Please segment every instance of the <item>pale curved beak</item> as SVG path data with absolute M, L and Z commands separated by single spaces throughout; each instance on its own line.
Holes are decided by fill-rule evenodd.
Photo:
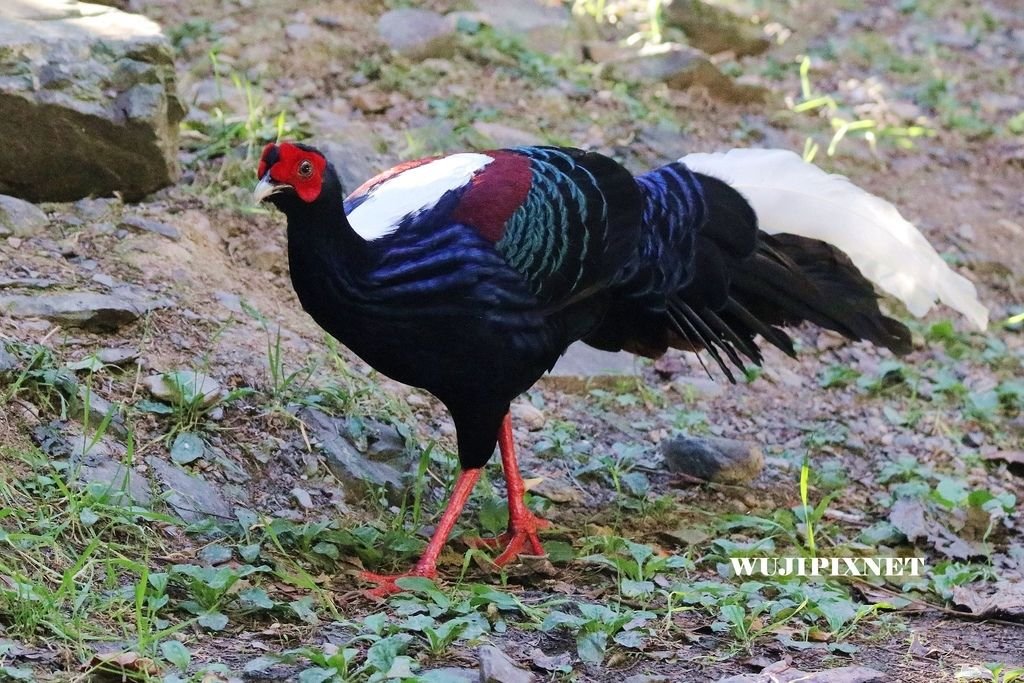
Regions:
M 270 196 L 283 190 L 289 186 L 283 184 L 279 184 L 272 181 L 268 173 L 261 178 L 253 190 L 253 198 L 256 203 L 260 203 Z

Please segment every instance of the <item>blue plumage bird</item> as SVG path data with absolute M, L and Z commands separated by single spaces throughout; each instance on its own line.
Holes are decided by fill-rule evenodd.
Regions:
M 968 281 L 949 270 L 920 234 L 888 204 L 786 152 L 738 150 L 722 155 L 693 155 L 637 177 L 607 156 L 568 148 L 528 147 L 429 158 L 403 164 L 370 180 L 345 198 L 335 169 L 317 149 L 296 143 L 268 144 L 261 157 L 255 196 L 286 213 L 291 280 L 302 306 L 321 326 L 385 376 L 430 391 L 449 409 L 456 427 L 461 471 L 448 506 L 424 554 L 409 575 L 436 576 L 436 560 L 497 441 L 501 453 L 509 500 L 509 530 L 492 544 L 506 546 L 495 562 L 502 565 L 526 550 L 543 554 L 538 532 L 546 525 L 525 507 L 508 414 L 510 402 L 540 378 L 572 342 L 581 340 L 595 347 L 657 357 L 670 348 L 707 352 L 728 379 L 747 362 L 761 363 L 758 336 L 792 355 L 792 342 L 782 328 L 806 321 L 904 354 L 912 348 L 908 329 L 879 310 L 872 280 L 922 314 L 937 298 L 953 305 L 984 327 L 985 313 Z M 379 596 L 398 590 L 394 576 L 367 575 Z

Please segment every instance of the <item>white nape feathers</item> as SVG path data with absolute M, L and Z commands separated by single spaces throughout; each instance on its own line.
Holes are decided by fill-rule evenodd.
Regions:
M 937 300 L 960 312 L 982 331 L 987 327 L 989 312 L 978 300 L 975 287 L 969 280 L 951 270 L 922 234 L 890 203 L 859 188 L 843 176 L 830 174 L 807 162 L 791 151 L 764 149 L 735 149 L 725 153 L 698 153 L 687 155 L 679 160 L 694 171 L 715 177 L 730 184 L 746 198 L 757 215 L 760 229 L 770 234 L 787 233 L 828 242 L 846 253 L 861 272 L 878 287 L 901 300 L 912 314 L 923 317 Z
M 434 207 L 444 194 L 467 184 L 477 172 L 493 161 L 492 157 L 483 154 L 461 153 L 441 158 L 402 172 L 386 180 L 370 190 L 366 199 L 346 216 L 355 232 L 368 241 L 378 239 L 395 232 L 405 217 Z

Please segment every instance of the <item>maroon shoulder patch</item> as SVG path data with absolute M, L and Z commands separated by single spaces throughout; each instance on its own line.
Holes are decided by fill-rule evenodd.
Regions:
M 528 157 L 510 152 L 485 152 L 495 160 L 475 175 L 450 217 L 454 221 L 473 226 L 488 240 L 493 243 L 501 239 L 508 220 L 526 199 L 532 182 L 531 162 Z

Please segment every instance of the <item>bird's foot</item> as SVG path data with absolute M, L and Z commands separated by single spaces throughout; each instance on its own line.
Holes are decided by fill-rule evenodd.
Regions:
M 499 567 L 506 565 L 524 552 L 527 546 L 533 555 L 541 556 L 545 554 L 538 532 L 550 526 L 550 522 L 536 516 L 528 511 L 511 520 L 508 531 L 495 538 L 472 538 L 466 539 L 467 544 L 474 548 L 496 549 L 504 546 L 504 551 L 492 561 Z
M 421 577 L 431 579 L 437 578 L 437 571 L 433 568 L 422 568 L 417 566 L 408 572 L 397 574 L 379 574 L 367 571 L 360 572 L 359 576 L 362 580 L 377 586 L 364 592 L 371 598 L 381 599 L 404 590 L 397 584 L 397 580 L 408 577 Z

